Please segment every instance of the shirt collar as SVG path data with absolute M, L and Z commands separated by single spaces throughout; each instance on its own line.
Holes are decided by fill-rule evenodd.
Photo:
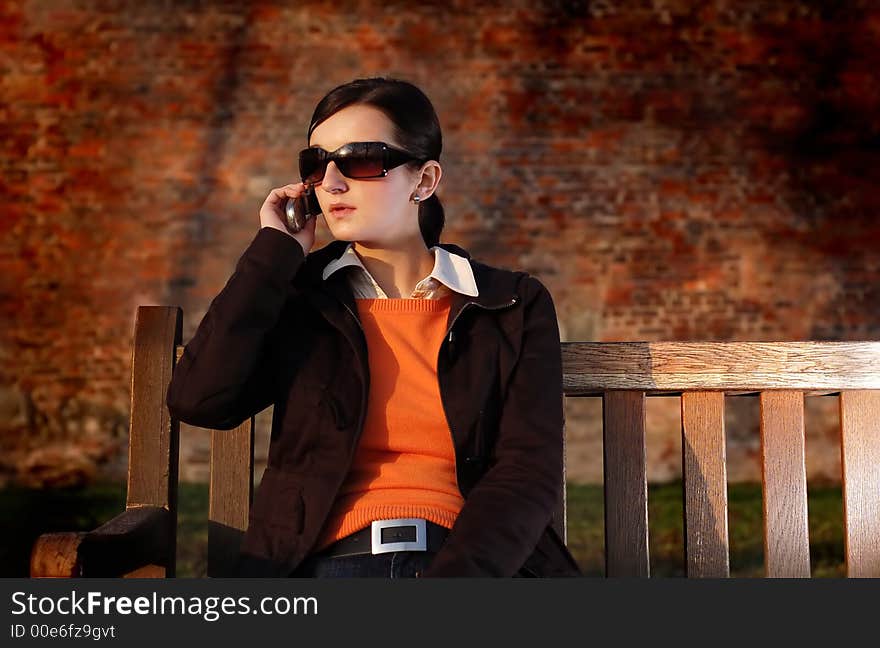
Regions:
M 428 276 L 433 277 L 454 291 L 469 296 L 478 296 L 479 294 L 471 265 L 467 258 L 444 249 L 439 246 L 433 246 L 429 249 L 434 255 L 434 267 Z M 339 258 L 330 261 L 323 270 L 322 277 L 325 280 L 335 272 L 345 267 L 352 266 L 358 267 L 370 277 L 369 272 L 362 262 L 352 243 L 349 243 Z

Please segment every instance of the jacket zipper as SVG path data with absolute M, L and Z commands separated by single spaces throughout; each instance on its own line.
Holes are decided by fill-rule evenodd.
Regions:
M 516 303 L 519 297 L 516 294 L 512 299 L 505 303 L 492 306 L 483 305 L 472 301 L 466 302 L 456 315 L 453 320 L 447 332 L 450 338 L 450 342 L 452 341 L 451 334 L 457 320 L 461 314 L 465 311 L 467 307 L 472 305 L 487 310 L 499 310 L 510 307 Z
M 440 359 L 443 353 L 443 343 L 454 344 L 454 326 L 459 317 L 469 306 L 473 305 L 488 311 L 495 311 L 504 309 L 514 305 L 518 301 L 518 296 L 514 294 L 514 297 L 506 303 L 493 306 L 488 306 L 473 302 L 467 302 L 454 317 L 452 322 L 447 330 L 445 338 L 438 351 L 437 365 L 439 373 Z M 442 396 L 442 388 L 441 390 L 441 402 L 449 431 L 452 438 L 453 450 L 455 450 L 455 440 L 445 402 Z M 484 441 L 482 435 L 478 435 L 477 442 L 477 456 L 483 459 L 485 454 Z M 459 492 L 463 497 L 458 475 L 458 467 L 456 464 L 455 471 L 456 484 Z M 466 462 L 471 457 L 464 457 Z

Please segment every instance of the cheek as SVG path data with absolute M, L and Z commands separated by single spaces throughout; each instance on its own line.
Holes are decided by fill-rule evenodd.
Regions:
M 363 206 L 364 215 L 368 217 L 370 221 L 389 221 L 396 220 L 396 215 L 401 211 L 400 198 L 400 194 L 390 190 L 390 187 L 370 187 L 361 194 L 361 198 L 358 204 Z

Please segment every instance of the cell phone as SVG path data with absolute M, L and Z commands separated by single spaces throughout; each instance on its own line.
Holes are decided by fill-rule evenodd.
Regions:
M 284 210 L 285 217 L 284 219 L 286 228 L 292 233 L 296 233 L 303 229 L 309 219 L 316 218 L 321 212 L 321 208 L 316 195 L 312 186 L 307 186 L 305 190 L 298 198 L 292 199 L 288 198 L 285 203 Z

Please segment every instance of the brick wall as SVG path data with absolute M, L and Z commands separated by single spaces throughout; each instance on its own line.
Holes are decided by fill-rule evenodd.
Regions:
M 170 2 L 0 2 L 1 216 L 0 231 L 0 477 L 56 484 L 125 471 L 132 323 L 139 304 L 178 304 L 184 308 L 187 340 L 259 226 L 257 211 L 269 188 L 295 180 L 294 159 L 316 102 L 334 85 L 365 75 L 400 76 L 419 84 L 434 101 L 444 131 L 444 178 L 438 192 L 447 210 L 446 241 L 462 245 L 481 261 L 534 272 L 553 291 L 565 340 L 856 340 L 880 338 L 880 163 L 879 9 L 874 3 L 767 0 L 700 2 L 505 2 L 499 9 L 470 3 Z M 602 478 L 594 405 L 568 403 L 569 476 L 586 482 Z M 650 407 L 652 479 L 675 477 L 680 456 L 675 405 L 654 398 Z M 735 403 L 728 420 L 732 480 L 757 478 L 757 427 L 751 403 Z M 833 410 L 817 400 L 820 421 L 807 432 L 812 477 L 836 477 Z M 205 475 L 206 433 L 183 427 L 182 473 L 190 479 Z M 265 452 L 267 412 L 260 416 L 261 453 Z M 329 241 L 322 223 L 318 246 Z

